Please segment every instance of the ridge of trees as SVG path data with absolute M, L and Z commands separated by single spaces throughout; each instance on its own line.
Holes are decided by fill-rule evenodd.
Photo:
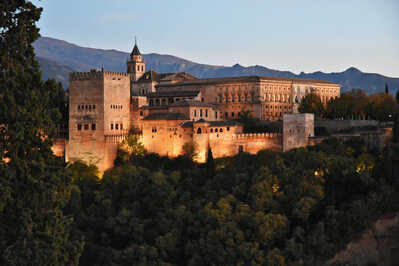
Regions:
M 313 113 L 318 117 L 333 119 L 372 119 L 380 121 L 394 121 L 394 115 L 399 111 L 399 102 L 391 95 L 387 93 L 379 93 L 367 95 L 363 90 L 355 89 L 348 92 L 344 92 L 337 98 L 331 100 L 325 105 L 322 104 L 319 96 L 314 94 L 307 94 L 302 100 L 299 107 L 299 111 L 303 113 L 307 112 L 309 113 Z
M 241 153 L 233 157 L 213 159 L 211 150 L 207 163 L 200 165 L 183 156 L 173 159 L 152 154 L 138 157 L 134 156 L 106 173 L 101 180 L 96 179 L 95 167 L 91 171 L 72 171 L 74 176 L 81 176 L 72 193 L 68 210 L 76 219 L 76 228 L 87 240 L 79 265 L 299 265 L 321 265 L 369 226 L 380 214 L 398 210 L 399 199 L 396 192 L 399 187 L 399 165 L 396 160 L 399 156 L 399 145 L 391 144 L 381 153 L 370 153 L 361 139 L 351 139 L 345 142 L 334 139 L 329 139 L 316 146 L 296 149 L 283 153 L 262 150 L 256 155 Z

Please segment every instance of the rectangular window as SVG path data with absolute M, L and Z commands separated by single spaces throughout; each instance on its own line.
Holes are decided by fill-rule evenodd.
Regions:
M 120 130 L 123 130 L 123 124 L 120 124 Z
M 119 124 L 115 124 L 115 129 L 118 130 L 119 128 Z
M 219 112 L 215 111 L 215 119 L 217 119 L 218 113 Z
M 140 116 L 143 116 L 143 111 L 140 111 Z
M 95 110 L 96 109 L 96 105 L 93 105 L 93 109 Z
M 203 114 L 202 113 L 202 109 L 200 109 L 200 116 L 201 118 Z
M 80 105 L 78 105 L 77 108 L 78 111 L 80 111 Z
M 84 125 L 84 130 L 88 130 L 89 129 L 89 125 L 87 124 Z
M 194 117 L 198 116 L 197 115 L 196 108 L 194 111 Z
M 113 124 L 111 122 L 110 129 L 113 130 Z
M 208 117 L 208 109 L 206 109 L 205 113 L 205 117 Z
M 92 124 L 91 127 L 92 130 L 96 130 L 96 124 Z
M 82 127 L 82 125 L 81 124 L 77 124 L 77 130 L 80 131 L 81 131 Z

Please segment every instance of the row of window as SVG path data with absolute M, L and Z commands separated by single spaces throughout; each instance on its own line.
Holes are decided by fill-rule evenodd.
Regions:
M 96 109 L 96 105 L 91 105 L 93 104 L 87 105 L 83 104 L 79 104 L 77 107 L 78 112 L 79 111 L 88 110 L 94 110 Z
M 199 117 L 203 117 L 203 109 L 200 109 L 199 112 Z M 194 117 L 197 117 L 197 109 L 194 109 Z M 205 117 L 208 117 L 208 109 L 205 109 Z M 215 112 L 215 116 L 217 117 L 217 112 Z
M 110 108 L 113 109 L 123 109 L 123 106 L 121 105 L 110 105 Z
M 219 99 L 215 101 L 218 101 L 220 103 L 224 102 L 228 103 L 230 102 L 230 98 L 231 98 L 231 102 L 235 102 L 237 98 L 237 102 L 241 102 L 242 99 L 243 101 L 248 102 L 249 100 L 249 99 L 248 95 L 243 96 L 245 97 L 228 97 L 219 96 Z M 251 101 L 253 102 L 255 98 L 254 99 L 254 95 L 251 95 L 250 100 Z
M 167 98 L 155 99 L 150 99 L 149 101 L 149 105 L 152 106 L 166 105 L 168 101 L 168 104 L 171 104 L 175 102 L 179 102 L 181 100 L 193 100 L 193 97 L 182 97 L 180 98 L 171 98 L 165 99 Z M 203 97 L 201 100 L 203 101 Z
M 83 129 L 85 130 L 89 130 L 89 128 L 90 124 L 82 124 L 78 123 L 77 126 L 77 130 L 80 131 Z M 92 124 L 91 125 L 91 130 L 94 130 L 92 131 L 96 130 L 96 124 L 94 123 Z
M 283 106 L 285 107 L 281 106 L 273 106 L 275 107 L 266 105 L 265 108 L 266 109 L 283 109 L 288 110 L 286 109 L 291 109 L 291 107 Z
M 215 133 L 213 132 L 217 133 L 219 132 L 221 133 L 223 132 L 223 128 L 211 128 L 210 131 L 210 133 Z M 197 134 L 202 134 L 202 129 L 200 128 L 197 129 Z M 230 129 L 230 127 L 226 127 L 226 131 L 229 131 Z
M 123 124 L 121 123 L 122 124 L 114 123 L 116 124 L 112 123 L 110 125 L 110 129 L 113 130 L 123 130 Z

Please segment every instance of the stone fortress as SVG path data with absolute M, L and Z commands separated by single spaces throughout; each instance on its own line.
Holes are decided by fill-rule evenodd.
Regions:
M 309 93 L 316 93 L 324 103 L 340 95 L 340 85 L 325 81 L 255 76 L 200 79 L 186 73 L 158 73 L 152 70 L 146 72 L 146 66 L 136 42 L 127 62 L 127 73 L 108 72 L 104 70 L 70 74 L 69 103 L 69 138 L 66 143 L 65 152 L 66 161 L 80 160 L 97 165 L 101 172 L 111 168 L 117 155 L 118 145 L 129 133 L 136 132 L 148 152 L 175 157 L 183 153 L 182 147 L 185 143 L 193 141 L 198 144 L 198 154 L 197 161 L 202 162 L 206 161 L 209 146 L 215 158 L 234 155 L 240 152 L 255 153 L 263 149 L 278 151 L 285 151 L 295 147 L 307 146 L 309 136 L 314 136 L 314 119 L 312 114 L 298 114 L 298 106 L 302 98 Z M 283 131 L 276 133 L 243 133 L 243 125 L 235 121 L 243 111 L 250 112 L 256 119 L 274 121 L 283 119 Z

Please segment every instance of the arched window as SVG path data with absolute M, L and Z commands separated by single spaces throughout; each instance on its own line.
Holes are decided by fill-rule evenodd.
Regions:
M 202 132 L 201 128 L 198 128 L 197 130 L 197 134 L 201 134 Z

